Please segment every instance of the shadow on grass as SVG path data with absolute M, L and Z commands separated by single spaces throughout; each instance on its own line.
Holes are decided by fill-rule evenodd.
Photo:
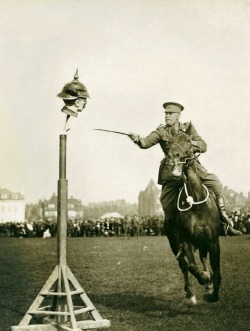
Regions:
M 199 313 L 194 307 L 191 309 L 186 306 L 184 302 L 181 302 L 175 298 L 164 299 L 158 298 L 154 296 L 147 296 L 142 294 L 132 293 L 114 293 L 110 294 L 87 294 L 95 306 L 105 306 L 107 309 L 123 311 L 130 311 L 130 312 L 146 314 L 149 316 L 153 316 L 153 313 L 161 312 L 165 312 L 167 316 L 174 317 L 180 315 L 193 315 L 197 313 L 201 314 L 200 310 Z M 26 310 L 22 308 L 21 309 L 14 303 L 6 303 L 2 302 L 0 305 L 0 310 L 11 311 L 20 316 L 25 316 Z
M 150 317 L 156 317 L 160 314 L 164 313 L 165 317 L 174 317 L 182 315 L 194 315 L 203 313 L 193 308 L 191 309 L 186 306 L 184 302 L 180 302 L 180 301 L 173 298 L 165 299 L 158 298 L 154 296 L 149 296 L 141 294 L 133 293 L 113 293 L 111 294 L 100 294 L 102 295 L 91 294 L 90 297 L 94 305 L 100 305 L 112 310 L 127 311 L 137 313 L 141 313 Z

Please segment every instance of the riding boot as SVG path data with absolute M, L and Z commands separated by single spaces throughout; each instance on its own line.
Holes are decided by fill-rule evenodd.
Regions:
M 172 251 L 178 260 L 180 259 L 180 258 L 183 254 L 183 246 L 180 241 L 179 234 L 176 221 L 174 218 L 165 217 L 164 224 L 164 230 L 166 235 L 167 235 L 170 246 Z
M 221 214 L 222 216 L 221 218 L 223 229 L 225 236 L 238 236 L 242 235 L 242 232 L 234 229 L 229 219 L 226 208 L 224 198 L 223 196 L 219 196 L 221 197 L 217 197 L 217 203 L 220 209 Z

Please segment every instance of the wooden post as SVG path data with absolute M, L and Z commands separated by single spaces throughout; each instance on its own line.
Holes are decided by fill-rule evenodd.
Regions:
M 68 182 L 66 178 L 66 152 L 67 134 L 61 134 L 59 148 L 59 171 L 58 188 L 57 242 L 57 264 L 54 270 L 21 321 L 18 326 L 11 326 L 12 331 L 60 331 L 64 330 L 71 331 L 77 331 L 101 328 L 106 328 L 110 327 L 110 320 L 103 319 L 67 265 L 67 247 L 66 243 L 67 237 L 68 205 Z M 33 316 L 43 316 L 43 324 L 29 324 L 32 320 Z M 78 295 L 82 302 L 82 306 L 74 307 L 72 297 Z M 77 315 L 85 313 L 90 314 L 92 319 L 77 320 Z M 41 305 L 45 297 L 51 298 L 51 305 L 43 307 Z
M 59 166 L 58 194 L 58 203 L 57 210 L 58 214 L 57 219 L 57 228 L 58 226 L 57 235 L 57 249 L 58 265 L 62 267 L 67 265 L 66 257 L 66 250 L 67 228 L 67 224 L 68 216 L 67 218 L 68 210 L 67 202 L 68 198 L 68 182 L 66 178 L 66 151 L 67 135 L 60 135 Z
M 58 275 L 57 292 L 61 293 L 65 290 L 65 286 L 62 274 L 62 269 L 67 266 L 67 257 L 66 253 L 67 249 L 67 233 L 68 211 L 67 201 L 68 199 L 68 182 L 66 178 L 66 155 L 67 139 L 67 135 L 61 134 L 59 138 L 59 173 L 58 186 L 57 209 L 57 249 L 58 271 Z M 61 312 L 67 312 L 67 296 L 57 296 L 57 310 Z M 57 315 L 57 323 L 63 323 L 67 322 L 67 316 Z

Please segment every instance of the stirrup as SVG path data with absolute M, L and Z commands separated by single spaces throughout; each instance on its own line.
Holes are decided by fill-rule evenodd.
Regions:
M 241 231 L 237 230 L 232 227 L 229 227 L 228 232 L 229 232 L 229 236 L 242 236 L 243 234 Z
M 240 232 L 242 231 L 236 230 L 228 224 L 228 225 L 225 226 L 224 231 L 226 237 L 236 236 L 240 236 L 244 233 Z M 231 229 L 231 234 L 230 232 Z M 229 231 L 229 235 L 228 233 Z

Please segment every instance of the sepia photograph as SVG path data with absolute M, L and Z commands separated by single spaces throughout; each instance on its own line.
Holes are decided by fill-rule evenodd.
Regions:
M 42 0 L 2 0 L 0 4 L 0 44 L 1 48 L 0 103 L 1 107 L 0 138 L 1 153 L 0 174 L 0 331 L 73 331 L 106 329 L 112 331 L 229 331 L 250 331 L 250 261 L 250 133 L 250 0 Z

